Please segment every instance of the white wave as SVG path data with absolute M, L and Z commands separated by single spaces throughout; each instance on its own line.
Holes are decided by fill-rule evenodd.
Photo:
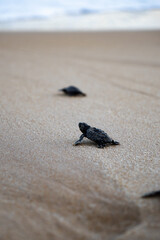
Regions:
M 76 15 L 80 15 L 89 14 L 97 12 L 102 13 L 106 12 L 125 11 L 140 11 L 160 8 L 160 0 L 113 0 L 83 0 L 79 1 L 73 0 L 31 0 L 0 0 L 0 22 L 19 20 L 25 19 L 25 20 L 50 18 L 59 16 L 72 15 L 72 16 Z
M 137 12 L 124 12 L 114 12 L 99 14 L 93 14 L 80 16 L 74 17 L 76 16 L 61 16 L 53 17 L 49 19 L 39 20 L 21 21 L 17 21 L 2 23 L 0 23 L 0 30 L 3 31 L 80 31 L 91 31 L 122 30 L 151 30 L 155 29 L 160 30 L 160 11 L 147 11 L 139 13 Z

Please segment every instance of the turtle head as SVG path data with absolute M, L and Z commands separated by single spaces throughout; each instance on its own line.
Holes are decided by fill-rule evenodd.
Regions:
M 82 133 L 85 134 L 86 134 L 86 131 L 89 130 L 87 129 L 91 127 L 87 124 L 83 122 L 80 122 L 79 124 L 79 128 Z

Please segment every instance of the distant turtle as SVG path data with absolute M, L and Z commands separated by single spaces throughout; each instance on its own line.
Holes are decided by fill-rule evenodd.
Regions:
M 98 144 L 98 148 L 103 148 L 107 145 L 119 145 L 119 142 L 115 141 L 108 136 L 108 134 L 101 130 L 96 128 L 94 128 L 85 123 L 79 123 L 79 128 L 82 133 L 83 133 L 80 137 L 78 141 L 76 141 L 74 145 L 77 145 L 81 143 L 84 137 L 85 137 Z
M 158 190 L 159 191 L 155 191 L 147 193 L 143 195 L 142 194 L 142 198 L 149 198 L 160 197 L 160 191 Z
M 76 87 L 72 86 L 68 86 L 70 87 L 60 89 L 59 91 L 62 91 L 69 96 L 75 96 L 79 95 L 86 96 L 86 94 L 81 91 L 81 90 Z

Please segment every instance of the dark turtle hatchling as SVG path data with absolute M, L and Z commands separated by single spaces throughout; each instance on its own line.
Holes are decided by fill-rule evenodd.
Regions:
M 83 133 L 80 137 L 78 141 L 76 141 L 74 145 L 77 145 L 81 143 L 84 137 L 85 137 L 96 143 L 97 143 L 99 148 L 103 148 L 107 145 L 119 145 L 119 142 L 115 141 L 108 136 L 108 134 L 101 130 L 96 128 L 90 127 L 88 124 L 84 123 L 79 123 L 79 128 L 82 133 Z
M 142 198 L 149 198 L 160 197 L 160 191 L 158 190 L 159 191 L 155 191 L 147 193 L 142 196 Z
M 62 91 L 69 96 L 78 96 L 76 95 L 86 96 L 86 94 L 81 91 L 81 90 L 76 87 L 72 86 L 68 86 L 70 87 L 60 89 L 59 91 Z

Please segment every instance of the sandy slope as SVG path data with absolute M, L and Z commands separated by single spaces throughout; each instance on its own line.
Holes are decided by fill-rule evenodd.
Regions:
M 147 191 L 159 189 L 160 177 L 159 173 L 160 129 L 160 32 L 147 32 L 78 33 L 32 34 L 26 33 L 0 34 L 0 101 L 1 105 L 0 132 L 0 240 L 45 239 L 70 239 L 129 239 L 159 239 L 160 231 L 160 200 L 143 200 L 139 197 Z M 85 139 L 82 145 L 74 147 L 73 143 L 81 136 L 77 126 L 80 121 L 84 121 L 91 125 L 105 130 L 114 139 L 120 141 L 120 146 L 98 149 L 94 144 Z M 77 86 L 87 93 L 88 97 L 69 98 L 58 93 L 58 89 L 73 84 Z

